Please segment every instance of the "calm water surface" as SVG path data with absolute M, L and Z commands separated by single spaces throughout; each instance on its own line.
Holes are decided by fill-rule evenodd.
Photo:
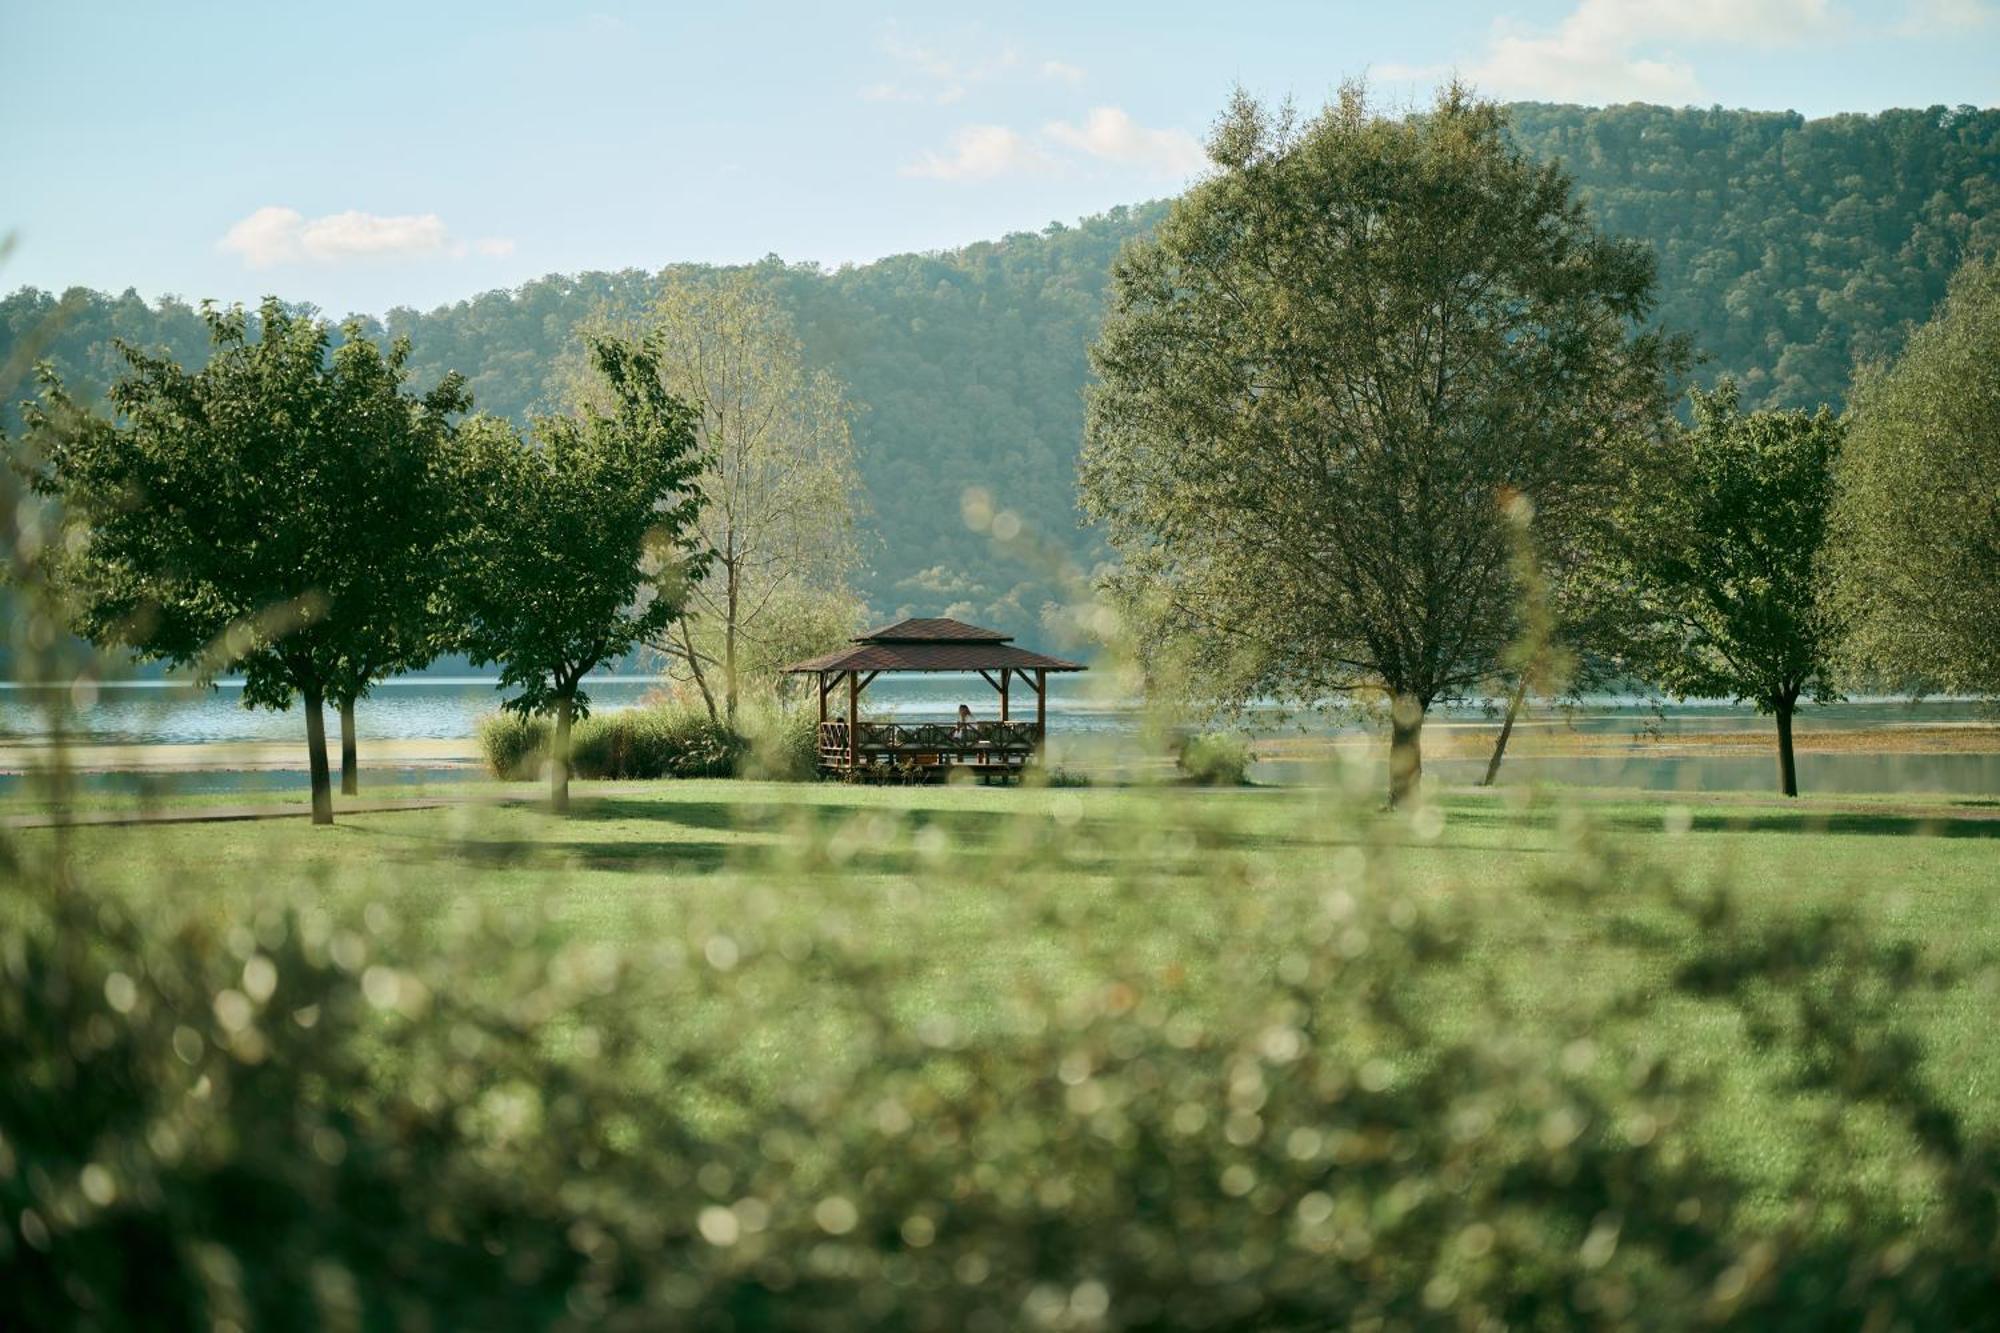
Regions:
M 227 683 L 209 692 L 154 682 L 100 685 L 92 696 L 71 699 L 67 724 L 78 741 L 131 745 L 189 745 L 214 742 L 303 740 L 300 710 L 277 712 L 242 708 L 240 686 Z M 1769 790 L 1775 763 L 1768 753 L 1721 757 L 1645 757 L 1511 758 L 1503 769 L 1503 782 L 1553 782 L 1676 790 Z M 1806 790 L 1829 792 L 1923 792 L 2000 797 L 2000 754 L 1871 755 L 1800 755 L 1800 782 Z M 504 697 L 489 679 L 428 677 L 385 682 L 357 710 L 357 731 L 364 744 L 381 740 L 453 740 L 467 738 Z M 1637 699 L 1613 699 L 1536 713 L 1526 725 L 1562 727 L 1601 735 L 1660 736 L 1720 730 L 1771 731 L 1772 721 L 1744 707 L 1721 704 L 1674 705 L 1661 710 Z M 1052 677 L 1048 710 L 1052 763 L 1075 763 L 1129 749 L 1140 716 L 1129 701 L 1106 701 L 1092 691 L 1088 676 Z M 977 675 L 882 677 L 862 696 L 867 715 L 923 720 L 951 718 L 962 701 L 983 718 L 997 715 L 997 698 Z M 1867 726 L 1940 724 L 1982 718 L 1978 705 L 1957 701 L 1863 701 L 1806 709 L 1800 716 L 1800 731 Z M 0 684 L 0 739 L 28 739 L 46 734 L 49 690 Z M 176 774 L 171 783 L 180 791 L 222 791 L 303 784 L 302 771 Z M 595 711 L 610 711 L 638 705 L 660 688 L 653 677 L 610 677 L 588 683 Z M 1267 709 L 1258 715 L 1265 730 L 1324 734 L 1359 730 L 1366 720 L 1292 719 Z M 1316 774 L 1308 764 L 1260 764 L 1254 777 L 1271 783 L 1309 780 Z M 1483 765 L 1472 761 L 1436 761 L 1427 767 L 1449 783 L 1476 781 Z M 379 770 L 382 778 L 408 781 L 464 776 L 464 770 L 406 766 Z M 1471 707 L 1433 712 L 1435 723 L 1490 718 L 1488 709 Z M 1033 695 L 1024 688 L 1016 693 L 1015 715 L 1032 716 Z M 121 778 L 107 774 L 91 780 L 115 785 Z M 16 784 L 0 776 L 0 791 Z

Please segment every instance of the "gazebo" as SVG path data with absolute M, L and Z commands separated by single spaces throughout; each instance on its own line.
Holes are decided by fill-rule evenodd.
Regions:
M 853 778 L 886 777 L 933 779 L 962 767 L 983 778 L 1016 777 L 1042 746 L 1045 734 L 1047 677 L 1050 673 L 1084 671 L 1083 665 L 1014 646 L 1011 636 L 948 618 L 909 618 L 852 640 L 854 646 L 785 667 L 786 674 L 814 676 L 819 708 L 818 751 L 821 770 Z M 998 692 L 999 717 L 967 724 L 864 721 L 859 714 L 859 696 L 881 673 L 976 673 Z M 1033 722 L 1013 719 L 1010 685 L 1015 676 L 1035 695 Z M 830 716 L 829 698 L 845 682 L 845 717 Z

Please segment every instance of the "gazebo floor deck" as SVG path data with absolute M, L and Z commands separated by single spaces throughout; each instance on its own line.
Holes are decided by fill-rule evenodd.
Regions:
M 919 782 L 942 781 L 959 772 L 986 782 L 1017 779 L 1040 750 L 1043 729 L 1036 723 L 1005 721 L 976 722 L 964 727 L 941 723 L 906 723 L 860 722 L 851 740 L 844 720 L 820 724 L 818 751 L 821 771 L 853 780 Z
M 858 782 L 904 783 L 915 785 L 947 782 L 955 775 L 965 775 L 984 783 L 1017 781 L 1029 766 L 1026 757 L 986 762 L 946 755 L 914 754 L 903 756 L 877 753 L 861 756 L 859 765 L 849 766 L 846 755 L 821 755 L 820 770 L 824 774 Z

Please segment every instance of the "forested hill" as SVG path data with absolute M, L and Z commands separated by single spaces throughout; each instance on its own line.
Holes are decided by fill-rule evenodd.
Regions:
M 1691 335 L 1708 359 L 1702 375 L 1736 374 L 1751 405 L 1841 404 L 1855 363 L 1888 355 L 1943 295 L 1949 275 L 1968 254 L 2000 251 L 2000 110 L 1934 109 L 1806 121 L 1797 115 L 1630 106 L 1598 109 L 1524 103 L 1513 108 L 1517 137 L 1532 154 L 1562 159 L 1607 228 L 1652 242 L 1660 257 L 1660 320 Z M 856 438 L 877 545 L 865 589 L 880 614 L 947 613 L 1029 631 L 1051 589 L 1036 571 L 996 556 L 987 537 L 966 529 L 959 500 L 974 485 L 1088 561 L 1094 546 L 1076 527 L 1073 489 L 1087 343 L 1097 323 L 1108 267 L 1121 244 L 1156 225 L 1166 206 L 1157 202 L 941 254 L 900 256 L 836 272 L 766 260 L 755 271 L 783 291 L 811 357 L 841 377 L 861 406 Z M 518 418 L 544 402 L 551 369 L 576 320 L 599 306 L 641 306 L 659 277 L 634 271 L 550 277 L 427 312 L 391 311 L 386 328 L 412 336 L 420 382 L 455 367 L 470 376 L 480 407 Z M 87 293 L 54 332 L 45 352 L 85 390 L 100 388 L 113 372 L 112 336 L 197 359 L 205 338 L 189 305 Z M 0 365 L 57 300 L 27 289 L 0 302 Z

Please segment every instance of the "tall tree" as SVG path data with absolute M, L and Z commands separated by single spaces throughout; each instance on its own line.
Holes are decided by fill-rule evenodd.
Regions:
M 1421 770 L 1421 726 L 1429 706 L 1494 676 L 1520 625 L 1520 606 L 1505 505 L 1524 497 L 1544 565 L 1572 549 L 1566 535 L 1601 511 L 1616 479 L 1616 441 L 1662 412 L 1673 343 L 1635 330 L 1652 297 L 1652 263 L 1643 248 L 1597 234 L 1558 168 L 1531 164 L 1507 141 L 1505 113 L 1451 86 L 1425 115 L 1398 120 L 1374 113 L 1357 87 L 1304 126 L 1239 94 L 1209 142 L 1214 173 L 1176 204 L 1153 242 L 1128 247 L 1114 271 L 1111 310 L 1092 358 L 1102 383 L 1091 393 L 1081 495 L 1124 561 L 1119 588 L 1151 640 L 1180 640 L 1205 688 L 1230 698 L 1267 694 L 1309 701 L 1359 690 L 1387 695 L 1392 710 L 1391 801 L 1407 797 Z
M 1620 540 L 1599 574 L 1628 597 L 1630 663 L 1637 673 L 1679 697 L 1723 697 L 1750 702 L 1776 719 L 1780 789 L 1787 797 L 1799 794 L 1791 729 L 1801 698 L 1825 701 L 1838 697 L 1828 664 L 1837 636 L 1824 597 L 1822 559 L 1843 426 L 1828 410 L 1741 412 L 1735 383 L 1726 380 L 1713 391 L 1693 393 L 1693 426 L 1672 433 L 1619 515 Z
M 407 343 L 385 353 L 351 324 L 335 348 L 326 324 L 266 299 L 253 326 L 241 308 L 204 310 L 213 352 L 198 372 L 120 343 L 127 369 L 109 391 L 114 420 L 86 411 L 46 369 L 41 396 L 23 412 L 42 454 L 35 486 L 59 500 L 67 533 L 58 570 L 83 637 L 190 670 L 205 684 L 224 671 L 242 672 L 245 705 L 287 709 L 296 696 L 304 705 L 314 821 L 332 822 L 332 801 L 324 732 L 323 702 L 352 672 L 354 638 L 383 615 L 359 569 L 404 561 L 411 479 L 425 477 L 448 414 L 466 406 L 461 383 L 454 375 L 421 399 L 402 390 Z
M 698 536 L 700 456 L 692 409 L 664 389 L 654 348 L 599 335 L 586 339 L 591 362 L 604 382 L 608 411 L 587 404 L 573 414 L 538 418 L 532 444 L 496 418 L 476 418 L 461 429 L 458 465 L 469 518 L 451 544 L 452 599 L 460 640 L 475 664 L 499 663 L 501 688 L 518 692 L 502 706 L 526 715 L 552 716 L 551 801 L 557 812 L 567 811 L 571 723 L 589 712 L 586 674 L 662 633 L 684 612 L 689 587 L 703 575 L 708 558 Z
M 448 442 L 453 429 L 446 415 L 470 410 L 472 400 L 455 373 L 427 398 L 422 413 L 355 410 L 345 436 L 331 441 L 319 466 L 321 478 L 335 495 L 345 539 L 327 586 L 331 629 L 343 652 L 327 692 L 339 718 L 341 793 L 359 793 L 355 710 L 377 681 L 397 673 L 417 670 L 451 647 L 448 626 L 439 614 L 438 560 L 456 514 Z M 374 365 L 374 372 L 400 384 L 411 349 L 408 338 L 391 341 L 386 357 Z M 362 365 L 350 389 L 386 403 L 394 388 L 362 380 Z
M 641 320 L 667 390 L 694 408 L 697 434 L 705 462 L 699 485 L 705 500 L 698 522 L 700 543 L 713 553 L 706 575 L 691 587 L 688 611 L 657 644 L 676 673 L 696 686 L 712 718 L 734 726 L 749 666 L 791 660 L 827 646 L 819 640 L 795 643 L 799 628 L 815 619 L 845 623 L 857 601 L 848 584 L 859 563 L 853 511 L 860 492 L 850 426 L 853 413 L 837 380 L 826 371 L 807 369 L 792 322 L 770 285 L 750 270 L 720 275 L 672 274 Z
M 1855 395 L 1850 436 L 1841 456 L 1830 547 L 1834 599 L 1849 621 L 1844 655 L 1851 674 L 1897 687 L 2000 694 L 2000 264 L 1974 261 L 1957 276 L 1941 312 L 1917 333 L 1894 368 L 1864 378 Z

